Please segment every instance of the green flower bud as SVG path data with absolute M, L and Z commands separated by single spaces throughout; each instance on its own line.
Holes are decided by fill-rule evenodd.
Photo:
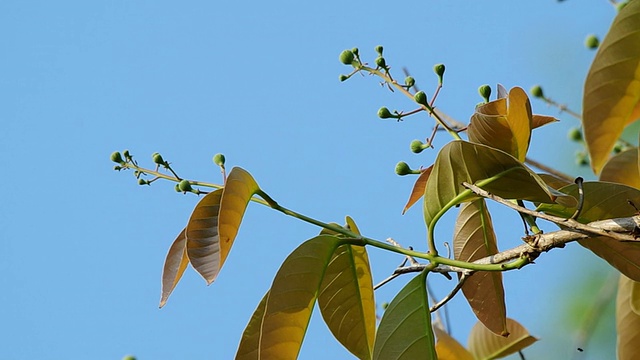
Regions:
M 175 191 L 178 192 L 182 192 L 180 189 L 179 185 L 177 182 L 174 187 Z
M 414 100 L 419 104 L 423 105 L 428 106 L 428 102 L 426 94 L 425 95 L 424 91 L 418 91 L 414 96 Z
M 410 148 L 413 153 L 420 153 L 426 148 L 424 143 L 422 141 L 418 140 L 413 140 L 410 144 Z
M 160 154 L 156 152 L 152 156 L 153 162 L 160 165 L 164 165 L 165 163 L 164 159 L 163 158 Z
M 408 75 L 405 79 L 405 85 L 409 88 L 413 87 L 415 84 L 415 79 L 413 77 L 409 76 Z
M 178 185 L 178 188 L 183 192 L 188 192 L 193 190 L 189 181 L 187 180 L 181 180 Z
M 616 143 L 613 148 L 613 151 L 616 155 L 624 150 L 624 146 L 620 143 Z
M 389 109 L 385 107 L 381 107 L 378 111 L 377 115 L 382 119 L 386 119 L 394 117 L 393 116 L 389 110 Z
M 418 170 L 412 170 L 406 162 L 402 161 L 398 162 L 395 168 L 395 171 L 397 175 L 402 176 L 410 174 L 418 174 L 421 172 Z
M 124 150 L 123 153 L 124 158 L 127 160 L 131 159 L 131 154 L 130 156 L 129 150 Z
M 531 87 L 530 91 L 531 95 L 537 98 L 543 98 L 544 96 L 542 88 L 538 85 L 534 85 L 536 86 Z
M 485 101 L 485 103 L 488 103 L 492 91 L 490 86 L 488 85 L 483 85 L 478 88 L 478 92 L 480 95 Z
M 141 178 L 139 179 L 138 180 L 138 184 L 141 185 L 147 185 L 151 184 L 146 180 Z
M 580 166 L 585 166 L 589 164 L 589 161 L 586 153 L 582 151 L 578 151 L 577 153 L 576 151 L 576 164 Z
M 115 151 L 117 152 L 113 152 L 110 157 L 111 161 L 121 164 L 125 162 L 124 161 L 120 153 L 120 152 Z
M 356 56 L 360 55 L 359 54 L 359 49 L 356 47 L 355 47 L 351 49 L 352 53 Z
M 351 65 L 354 60 L 354 53 L 350 50 L 344 50 L 340 55 L 339 57 L 340 61 L 341 62 L 346 65 Z
M 383 302 L 381 305 L 382 309 L 385 310 L 388 308 L 389 304 L 388 302 Z
M 575 128 L 571 128 L 568 133 L 568 138 L 573 141 L 579 142 L 583 139 L 581 130 L 579 128 L 573 127 Z
M 590 35 L 588 35 L 585 40 L 585 46 L 589 49 L 595 49 L 599 47 L 600 42 L 597 36 L 596 36 L 592 34 Z
M 119 171 L 123 169 L 121 166 L 116 165 L 113 169 L 117 171 Z
M 437 75 L 439 80 L 439 84 L 442 84 L 443 82 L 443 76 L 445 72 L 445 65 L 443 64 L 436 64 L 434 67 L 434 71 Z
M 339 80 L 342 82 L 346 81 L 349 77 L 349 76 L 342 74 L 339 76 Z
M 383 53 L 383 46 L 379 45 L 375 47 L 375 50 L 381 57 Z
M 623 1 L 616 4 L 616 9 L 618 12 L 622 10 L 628 3 L 627 1 Z
M 224 155 L 220 153 L 218 153 L 213 156 L 213 159 L 212 159 L 215 164 L 221 167 L 224 167 L 225 163 L 225 159 L 226 160 Z
M 136 360 L 136 357 L 131 355 L 127 355 L 121 360 Z
M 379 66 L 381 68 L 386 69 L 386 62 L 384 58 L 385 57 L 379 56 L 375 61 L 377 66 Z

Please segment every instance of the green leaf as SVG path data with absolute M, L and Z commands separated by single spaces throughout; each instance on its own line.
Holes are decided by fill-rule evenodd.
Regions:
M 220 238 L 218 234 L 218 217 L 223 190 L 221 189 L 208 194 L 200 200 L 194 209 L 186 227 L 187 249 L 187 254 L 191 263 L 194 268 L 205 280 L 210 285 L 216 278 L 222 266 L 222 261 L 220 255 Z
M 161 298 L 159 306 L 161 308 L 165 305 L 168 298 L 181 278 L 189 263 L 187 255 L 185 229 L 183 229 L 174 241 L 171 246 L 166 257 L 162 275 L 162 283 Z
M 457 341 L 443 330 L 436 326 L 434 326 L 434 332 L 437 338 L 437 341 L 435 346 L 438 358 L 438 360 L 474 360 L 473 355 L 467 350 Z
M 220 203 L 220 208 L 218 222 L 218 230 L 220 241 L 220 268 L 224 263 L 236 237 L 247 206 L 251 198 L 260 188 L 250 174 L 242 168 L 234 167 L 227 177 L 222 197 Z
M 633 148 L 622 152 L 612 157 L 604 166 L 600 176 L 600 181 L 613 182 L 623 184 L 639 189 L 640 189 L 640 173 L 638 167 L 638 148 Z
M 320 287 L 327 266 L 341 240 L 333 236 L 320 235 L 303 243 L 289 255 L 280 268 L 270 288 L 266 303 L 260 331 L 259 352 L 259 358 L 266 359 L 295 359 L 298 355 Z
M 475 358 L 485 360 L 502 358 L 519 351 L 529 346 L 539 339 L 537 339 L 529 334 L 527 330 L 520 324 L 513 319 L 507 318 L 507 328 L 510 335 L 507 337 L 496 335 L 479 322 L 472 328 L 468 341 L 468 348 Z
M 261 329 L 262 322 L 264 315 L 269 292 L 267 292 L 263 297 L 253 314 L 243 333 L 235 358 L 237 360 L 260 360 L 259 352 Z
M 634 360 L 640 358 L 640 346 L 637 345 L 640 343 L 640 315 L 633 311 L 631 303 L 632 292 L 637 283 L 621 274 L 618 287 L 618 292 L 616 302 L 616 319 L 617 341 L 617 358 L 620 360 Z
M 431 319 L 427 294 L 426 281 L 427 272 L 422 272 L 411 280 L 394 298 L 385 311 L 377 332 L 374 349 L 374 359 L 384 360 L 389 359 L 405 359 L 409 360 L 426 359 L 438 359 L 435 350 L 435 341 L 431 323 Z
M 422 170 L 415 183 L 414 184 L 412 191 L 408 200 L 402 212 L 402 215 L 419 200 L 424 194 L 427 181 L 433 169 L 433 165 Z
M 620 10 L 613 22 L 609 31 L 600 46 L 588 73 L 584 88 L 582 121 L 586 143 L 591 159 L 592 168 L 595 173 L 599 173 L 607 159 L 615 143 L 622 133 L 625 126 L 638 118 L 640 97 L 640 39 L 640 1 L 630 1 L 625 7 Z
M 461 193 L 466 190 L 462 185 L 463 182 L 474 183 L 484 180 L 488 180 L 483 189 L 506 199 L 519 199 L 545 203 L 557 201 L 569 204 L 577 204 L 575 199 L 551 188 L 536 174 L 512 156 L 502 151 L 494 149 L 484 145 L 471 143 L 463 141 L 452 141 L 443 147 L 437 157 L 432 173 L 427 182 L 424 199 L 424 215 L 427 226 L 431 226 L 432 221 L 436 215 Z M 479 198 L 473 194 L 461 199 L 456 199 L 456 203 L 461 203 Z
M 470 262 L 498 253 L 496 238 L 493 228 L 491 218 L 483 198 L 463 205 L 457 218 L 454 233 L 454 253 L 455 259 Z M 499 335 L 507 336 L 506 309 L 502 276 L 501 272 L 476 272 L 469 277 L 462 286 L 463 293 L 477 317 L 488 329 Z

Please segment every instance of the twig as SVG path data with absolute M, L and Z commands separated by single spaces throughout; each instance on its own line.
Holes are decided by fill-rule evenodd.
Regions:
M 460 279 L 454 288 L 453 288 L 451 292 L 440 301 L 430 308 L 430 312 L 432 313 L 434 312 L 444 305 L 454 297 L 462 287 L 467 279 L 469 275 L 466 274 L 468 273 L 463 273 Z
M 574 178 L 568 175 L 556 170 L 541 163 L 532 159 L 527 157 L 524 162 L 538 169 L 546 172 L 559 178 L 572 182 L 574 181 Z

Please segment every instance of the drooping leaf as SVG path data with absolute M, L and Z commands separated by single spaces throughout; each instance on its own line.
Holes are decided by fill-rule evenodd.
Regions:
M 443 330 L 436 326 L 435 325 L 434 330 L 437 340 L 436 345 L 435 344 L 438 360 L 474 360 L 473 355 L 467 350 L 457 341 Z
M 427 181 L 433 169 L 433 164 L 427 168 L 422 170 L 416 181 L 414 185 L 408 201 L 407 202 L 402 212 L 402 215 L 419 200 L 424 194 Z
M 537 128 L 545 125 L 551 123 L 559 121 L 557 118 L 551 116 L 539 115 L 534 114 L 532 117 L 532 126 L 531 124 L 532 129 L 536 129 Z
M 513 134 L 514 152 L 511 154 L 520 161 L 524 162 L 529 145 L 532 127 L 532 114 L 530 102 L 526 93 L 521 87 L 514 87 L 509 91 L 508 100 L 509 101 L 507 119 L 509 126 Z
M 159 306 L 161 308 L 165 305 L 168 298 L 181 278 L 189 263 L 186 251 L 186 244 L 185 229 L 183 229 L 172 244 L 168 252 L 163 269 L 162 278 L 162 283 L 161 298 Z
M 612 157 L 604 166 L 600 176 L 600 180 L 603 181 L 619 183 L 627 185 L 640 190 L 640 173 L 638 167 L 638 148 L 633 148 L 622 152 Z
M 462 205 L 455 225 L 453 245 L 455 259 L 471 262 L 498 253 L 498 249 L 490 215 L 483 198 Z M 489 329 L 496 334 L 507 336 L 506 309 L 502 276 L 501 272 L 476 272 L 469 277 L 462 286 L 463 293 L 478 319 Z
M 265 312 L 266 304 L 269 293 L 268 291 L 263 297 L 253 314 L 243 333 L 235 358 L 237 360 L 260 360 L 259 349 L 262 322 Z
M 621 184 L 602 182 L 585 182 L 583 186 L 584 194 L 584 204 L 577 220 L 584 223 L 600 220 L 623 217 L 635 216 L 636 210 L 627 201 L 631 201 L 635 204 L 640 204 L 640 190 Z M 623 242 L 607 237 L 593 237 L 587 239 L 579 240 L 579 244 L 587 248 L 627 276 L 640 282 L 640 242 Z M 557 204 L 541 204 L 537 209 L 553 215 L 569 218 L 575 213 L 575 207 L 567 207 Z M 574 196 L 578 197 L 578 186 L 574 184 L 560 189 L 561 191 Z
M 426 272 L 422 272 L 411 280 L 394 298 L 385 311 L 378 328 L 375 341 L 374 352 L 374 359 L 384 360 L 389 359 L 407 360 L 438 359 L 435 350 L 435 341 L 431 323 L 426 284 Z
M 295 359 L 298 355 L 319 290 L 326 268 L 341 240 L 337 237 L 322 235 L 313 238 L 303 243 L 289 255 L 280 268 L 273 282 L 268 295 L 260 331 L 259 354 L 261 359 Z
M 210 285 L 216 278 L 222 266 L 222 261 L 220 255 L 220 238 L 218 234 L 218 217 L 223 190 L 221 189 L 210 193 L 200 200 L 193 211 L 186 228 L 187 248 L 187 254 L 191 263 L 194 268 L 205 280 Z
M 640 343 L 640 316 L 632 310 L 631 303 L 631 296 L 633 288 L 637 283 L 621 274 L 618 286 L 618 292 L 616 302 L 616 319 L 617 341 L 617 358 L 620 360 L 634 360 L 640 358 L 640 346 L 637 345 Z
M 582 120 L 586 144 L 591 158 L 592 169 L 595 173 L 599 173 L 607 159 L 615 143 L 628 123 L 637 119 L 640 96 L 640 42 L 640 1 L 630 1 L 625 7 L 621 9 L 614 20 L 608 33 L 600 45 L 587 76 L 584 88 Z
M 243 169 L 238 167 L 234 167 L 229 174 L 226 181 L 220 204 L 218 223 L 218 230 L 220 241 L 220 268 L 223 265 L 233 244 L 237 234 L 248 203 L 253 195 L 259 190 L 259 186 L 248 172 Z
M 517 352 L 533 344 L 537 339 L 529 334 L 527 330 L 520 324 L 513 319 L 507 318 L 507 328 L 510 334 L 508 337 L 496 335 L 479 322 L 474 325 L 469 336 L 468 343 L 468 349 L 473 354 L 476 359 L 496 359 L 504 357 Z
M 575 198 L 568 196 L 549 187 L 540 177 L 527 167 L 509 154 L 480 144 L 475 144 L 463 141 L 452 141 L 443 147 L 437 157 L 432 173 L 427 182 L 424 199 L 424 213 L 426 225 L 430 226 L 433 219 L 449 202 L 466 189 L 462 186 L 462 182 L 473 183 L 492 178 L 491 182 L 481 187 L 487 191 L 507 199 L 520 199 L 546 203 L 557 201 L 569 204 L 577 204 Z M 458 203 L 465 201 L 471 201 L 479 197 L 471 195 L 463 199 L 459 199 Z

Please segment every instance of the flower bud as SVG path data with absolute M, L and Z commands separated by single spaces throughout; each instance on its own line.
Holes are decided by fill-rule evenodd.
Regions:
M 588 35 L 585 40 L 585 45 L 587 48 L 592 50 L 598 48 L 598 47 L 600 43 L 599 39 L 595 35 L 591 34 L 593 35 Z
M 146 180 L 141 178 L 139 179 L 138 180 L 138 184 L 141 185 L 147 185 L 151 184 Z
M 182 192 L 180 189 L 179 185 L 177 182 L 174 187 L 175 191 L 178 192 Z
M 178 185 L 178 188 L 183 192 L 188 192 L 193 190 L 189 181 L 187 180 L 181 180 Z
M 215 164 L 221 167 L 224 167 L 225 163 L 225 159 L 226 160 L 224 155 L 220 153 L 218 153 L 213 156 L 213 159 L 212 159 Z
M 123 169 L 121 166 L 116 165 L 113 169 L 117 171 L 119 171 Z
M 360 55 L 359 54 L 359 49 L 356 47 L 355 47 L 351 49 L 352 53 L 356 56 Z
M 389 110 L 389 109 L 385 107 L 381 107 L 378 111 L 377 115 L 378 115 L 379 118 L 384 119 L 392 118 L 393 116 Z
M 125 162 L 124 161 L 120 153 L 120 152 L 115 151 L 117 152 L 113 152 L 110 157 L 111 161 L 121 164 Z
M 412 170 L 406 162 L 401 161 L 399 162 L 398 162 L 395 168 L 395 171 L 397 175 L 402 176 L 410 174 L 414 174 L 419 173 L 419 171 L 413 170 Z
M 156 152 L 152 156 L 153 162 L 159 165 L 164 165 L 165 163 L 164 159 L 163 158 L 160 154 Z
M 380 56 L 378 57 L 377 57 L 375 61 L 377 66 L 379 66 L 381 68 L 386 69 L 386 62 L 384 57 Z
M 381 57 L 383 53 L 383 46 L 379 45 L 375 47 L 375 50 Z
M 434 71 L 437 75 L 439 80 L 439 84 L 442 84 L 443 82 L 443 76 L 445 72 L 445 65 L 443 64 L 436 64 L 434 67 Z
M 409 88 L 413 87 L 415 84 L 415 79 L 413 77 L 409 76 L 408 75 L 405 79 L 405 85 Z
M 531 95 L 537 98 L 543 98 L 544 96 L 542 88 L 538 85 L 534 85 L 530 90 Z
M 339 80 L 342 82 L 346 81 L 349 77 L 349 76 L 342 74 L 339 76 Z
M 418 140 L 413 140 L 410 144 L 410 148 L 413 153 L 420 153 L 425 149 L 425 145 L 422 141 Z
M 127 160 L 128 160 L 132 158 L 130 154 L 129 150 L 125 150 L 123 151 L 123 155 L 126 161 Z
M 339 58 L 341 62 L 345 65 L 351 65 L 354 60 L 354 53 L 350 50 L 345 50 L 340 54 Z
M 490 98 L 491 93 L 492 91 L 490 86 L 488 85 L 483 85 L 478 88 L 478 92 L 480 95 L 485 101 L 485 103 L 488 103 Z
M 428 102 L 426 94 L 424 91 L 418 91 L 414 96 L 414 100 L 419 104 L 423 105 L 428 106 Z
M 573 127 L 575 128 L 571 128 L 568 133 L 568 138 L 573 141 L 579 142 L 583 139 L 581 130 L 579 128 Z

